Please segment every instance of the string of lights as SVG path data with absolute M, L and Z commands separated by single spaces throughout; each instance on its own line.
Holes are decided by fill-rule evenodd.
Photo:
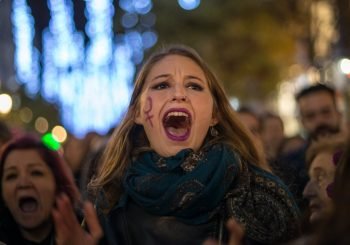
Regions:
M 156 17 L 151 11 L 154 3 L 150 0 L 121 0 L 114 6 L 112 0 L 85 0 L 85 12 L 86 22 L 84 30 L 79 30 L 74 21 L 74 2 L 70 0 L 63 1 L 57 0 L 46 0 L 50 16 L 48 25 L 42 32 L 42 46 L 40 51 L 34 44 L 35 32 L 35 19 L 26 0 L 13 0 L 12 12 L 14 39 L 16 49 L 15 62 L 18 82 L 24 85 L 25 91 L 28 96 L 33 98 L 39 94 L 48 102 L 58 105 L 62 124 L 68 131 L 76 136 L 81 137 L 92 131 L 105 135 L 112 127 L 116 126 L 129 103 L 133 79 L 137 65 L 141 63 L 144 57 L 144 52 L 156 44 L 158 37 L 154 29 Z M 201 0 L 178 0 L 178 4 L 185 10 L 191 10 L 199 6 Z M 116 34 L 113 30 L 113 21 L 116 17 L 120 23 L 123 29 Z M 46 121 L 41 133 L 50 128 Z M 116 8 L 120 9 L 120 16 L 115 16 Z M 40 117 L 41 122 L 45 122 L 46 118 Z

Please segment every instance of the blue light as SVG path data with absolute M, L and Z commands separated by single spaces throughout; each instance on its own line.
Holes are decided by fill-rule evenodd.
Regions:
M 152 31 L 147 31 L 142 34 L 142 41 L 145 48 L 149 48 L 153 46 L 154 46 L 157 41 L 158 37 L 156 33 Z
M 14 0 L 13 5 L 12 20 L 14 27 L 13 35 L 16 48 L 15 53 L 15 64 L 18 80 L 21 84 L 25 84 L 25 90 L 26 94 L 30 97 L 34 97 L 38 92 L 40 88 L 39 77 L 39 54 L 37 50 L 33 45 L 34 31 L 34 22 L 30 9 L 27 4 L 25 0 Z
M 152 8 L 152 4 L 150 0 L 134 0 L 134 7 L 137 13 L 142 14 L 147 14 Z
M 138 22 L 138 18 L 137 14 L 133 13 L 125 13 L 122 17 L 121 23 L 122 21 L 122 26 L 126 28 L 130 28 L 134 27 L 137 23 Z
M 113 34 L 113 17 L 114 13 L 113 0 L 86 0 L 86 16 L 87 20 L 85 31 L 89 41 L 86 45 L 83 33 L 77 31 L 74 24 L 72 0 L 48 0 L 48 5 L 51 17 L 48 27 L 42 32 L 43 46 L 41 54 L 33 47 L 34 27 L 34 22 L 29 9 L 24 0 L 14 0 L 15 37 L 17 45 L 18 61 L 16 65 L 18 75 L 26 86 L 28 93 L 34 95 L 40 92 L 46 100 L 59 106 L 62 124 L 77 137 L 82 137 L 87 133 L 91 131 L 103 134 L 116 125 L 124 114 L 129 102 L 132 89 L 132 84 L 137 64 L 143 61 L 145 49 L 151 48 L 157 41 L 157 35 L 152 29 L 155 22 L 155 17 L 150 11 L 152 7 L 152 0 L 119 0 L 119 5 L 126 12 L 121 19 L 124 32 Z M 39 66 L 38 59 L 42 60 L 42 67 Z M 42 82 L 38 83 L 41 74 Z
M 151 1 L 149 0 L 133 0 L 135 8 L 136 9 L 142 9 L 147 8 L 151 5 Z
M 133 54 L 132 56 L 132 60 L 135 64 L 139 64 L 142 62 L 143 58 L 143 45 L 142 38 L 140 33 L 136 31 L 131 31 L 125 34 L 125 42 L 129 44 L 132 49 Z
M 134 11 L 134 9 L 133 0 L 120 0 L 119 3 L 120 8 L 127 12 L 133 13 Z
M 186 10 L 192 10 L 197 8 L 200 4 L 200 0 L 178 0 L 178 2 L 181 7 L 182 8 Z

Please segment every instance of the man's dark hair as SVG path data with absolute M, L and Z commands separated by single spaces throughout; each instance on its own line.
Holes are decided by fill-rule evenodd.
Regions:
M 333 88 L 328 85 L 320 83 L 317 83 L 317 84 L 307 87 L 298 92 L 295 97 L 296 99 L 296 101 L 298 101 L 302 98 L 311 94 L 324 91 L 325 92 L 329 93 L 332 97 L 335 102 L 335 92 L 334 88 Z

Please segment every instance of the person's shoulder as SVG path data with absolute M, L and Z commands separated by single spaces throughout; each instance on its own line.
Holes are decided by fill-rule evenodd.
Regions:
M 286 196 L 290 199 L 293 199 L 289 189 L 281 178 L 278 176 L 261 168 L 254 165 L 249 165 L 249 169 L 251 173 L 251 180 L 254 185 L 256 185 L 256 188 L 261 188 L 265 190 L 267 189 L 270 191 L 274 190 L 274 191 L 280 195 L 282 194 Z
M 228 202 L 227 207 L 228 215 L 234 217 L 241 223 L 245 225 L 247 237 L 258 242 L 269 244 L 279 242 L 285 242 L 298 236 L 298 224 L 300 216 L 300 212 L 291 193 L 281 179 L 273 174 L 252 164 L 244 164 L 242 173 L 231 195 L 227 200 Z
M 239 173 L 241 168 L 243 159 L 242 158 L 240 154 L 231 146 L 225 143 L 217 143 L 219 144 L 210 145 L 206 148 L 207 154 L 206 159 L 210 160 L 211 161 L 222 161 L 229 165 L 231 169 L 237 173 Z

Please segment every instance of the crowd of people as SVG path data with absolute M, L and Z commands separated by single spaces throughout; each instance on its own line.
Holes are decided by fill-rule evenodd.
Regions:
M 349 198 L 344 188 L 350 185 L 349 170 L 350 159 L 347 132 L 342 115 L 337 105 L 335 90 L 329 84 L 321 83 L 309 86 L 296 94 L 298 117 L 303 129 L 302 134 L 291 137 L 285 137 L 283 120 L 276 113 L 268 112 L 260 115 L 250 108 L 244 107 L 234 110 L 221 83 L 202 58 L 192 48 L 180 45 L 171 45 L 152 54 L 144 63 L 137 75 L 128 109 L 123 119 L 107 137 L 100 137 L 92 134 L 83 142 L 71 136 L 63 149 L 56 151 L 51 149 L 36 135 L 30 132 L 12 136 L 7 124 L 0 125 L 1 148 L 0 163 L 1 192 L 0 205 L 0 244 L 85 244 L 230 244 L 349 244 L 348 226 Z

